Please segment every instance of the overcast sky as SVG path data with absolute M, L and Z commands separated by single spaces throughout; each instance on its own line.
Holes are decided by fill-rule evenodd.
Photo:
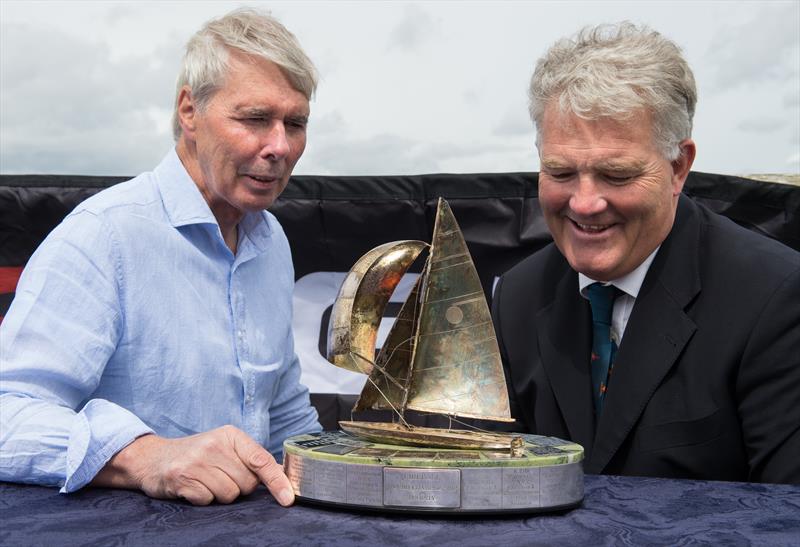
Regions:
M 694 170 L 730 174 L 800 172 L 800 1 L 706 1 L 410 2 L 38 1 L 0 1 L 0 172 L 131 175 L 153 168 L 172 144 L 169 125 L 177 70 L 184 42 L 206 21 L 243 4 L 271 10 L 298 38 L 322 75 L 313 105 L 308 146 L 295 174 L 354 175 L 533 171 L 539 168 L 526 103 L 527 84 L 536 59 L 558 38 L 588 24 L 628 20 L 649 25 L 676 41 L 683 49 L 695 73 L 699 94 L 694 136 L 699 148 Z

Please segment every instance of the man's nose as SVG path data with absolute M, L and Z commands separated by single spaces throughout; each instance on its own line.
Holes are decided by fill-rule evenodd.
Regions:
M 287 156 L 289 152 L 289 145 L 286 133 L 286 129 L 284 123 L 279 120 L 275 120 L 264 133 L 263 140 L 260 154 L 263 158 L 280 160 Z
M 592 174 L 580 174 L 577 179 L 576 185 L 571 195 L 569 203 L 571 210 L 580 215 L 590 216 L 601 212 L 606 208 L 607 204 L 606 200 L 602 192 L 602 187 Z

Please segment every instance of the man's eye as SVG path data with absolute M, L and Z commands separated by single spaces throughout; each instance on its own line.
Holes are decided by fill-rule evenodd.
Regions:
M 605 174 L 605 179 L 612 184 L 619 184 L 617 185 L 625 184 L 631 181 L 635 177 L 632 175 L 624 175 L 614 174 L 616 175 Z
M 550 172 L 549 171 L 548 176 L 557 181 L 565 181 L 571 178 L 573 174 L 570 172 Z
M 307 122 L 302 120 L 289 120 L 286 122 L 286 126 L 290 128 L 299 130 L 303 130 L 307 127 Z

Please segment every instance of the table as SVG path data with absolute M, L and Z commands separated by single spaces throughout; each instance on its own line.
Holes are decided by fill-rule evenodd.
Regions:
M 586 475 L 585 482 L 586 498 L 580 507 L 563 513 L 487 518 L 473 516 L 457 518 L 360 513 L 302 505 L 286 509 L 277 505 L 263 488 L 231 504 L 196 507 L 180 501 L 151 500 L 139 492 L 90 488 L 68 495 L 60 495 L 55 488 L 0 483 L 0 545 L 252 545 L 362 545 L 372 547 L 382 545 L 470 546 L 475 545 L 517 546 L 522 545 L 686 545 L 696 543 L 719 545 L 800 545 L 800 486 L 698 481 L 648 478 Z

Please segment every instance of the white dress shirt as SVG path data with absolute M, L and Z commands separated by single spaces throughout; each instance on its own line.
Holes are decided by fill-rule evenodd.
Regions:
M 604 284 L 616 286 L 623 293 L 615 299 L 612 315 L 612 321 L 611 330 L 612 340 L 619 346 L 622 340 L 625 329 L 640 289 L 649 268 L 658 251 L 659 246 L 635 269 L 628 274 Z M 587 287 L 597 281 L 579 272 L 578 277 L 580 294 L 588 300 L 588 296 L 586 292 Z

